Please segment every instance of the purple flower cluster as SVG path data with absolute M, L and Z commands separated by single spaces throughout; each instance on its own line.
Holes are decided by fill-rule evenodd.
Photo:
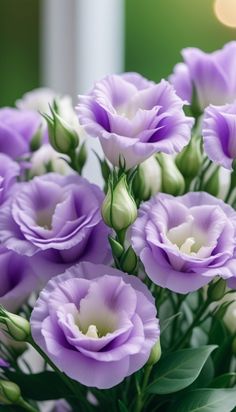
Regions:
M 75 169 L 64 176 L 58 173 L 46 173 L 48 164 L 53 158 L 45 144 L 36 155 L 31 153 L 31 140 L 40 129 L 43 134 L 43 141 L 47 140 L 46 124 L 42 120 L 36 108 L 47 106 L 47 99 L 54 97 L 49 91 L 42 90 L 24 97 L 18 104 L 18 109 L 0 109 L 0 305 L 16 313 L 29 298 L 32 292 L 41 291 L 31 316 L 31 327 L 33 339 L 59 369 L 71 378 L 85 385 L 102 389 L 111 388 L 146 364 L 160 336 L 155 300 L 146 286 L 138 277 L 113 268 L 108 236 L 115 235 L 110 240 L 116 266 L 130 273 L 137 270 L 137 254 L 149 278 L 157 285 L 175 292 L 184 294 L 197 290 L 218 276 L 228 280 L 230 286 L 236 286 L 236 212 L 231 206 L 204 192 L 192 192 L 176 197 L 161 192 L 140 206 L 136 220 L 138 202 L 131 194 L 133 171 L 124 174 L 124 168 L 111 176 L 106 198 L 101 189 L 76 173 L 76 160 L 84 154 L 80 147 L 66 151 L 65 160 Z M 173 85 L 164 80 L 156 84 L 135 73 L 108 76 L 97 83 L 88 95 L 80 96 L 77 111 L 80 123 L 88 135 L 99 138 L 106 158 L 117 168 L 123 162 L 127 171 L 152 156 L 158 170 L 156 186 L 168 192 L 163 182 L 161 158 L 168 155 L 175 166 L 174 155 L 179 152 L 189 143 L 193 119 L 185 114 L 182 106 L 196 95 L 198 108 L 205 111 L 203 126 L 203 136 L 205 152 L 213 162 L 230 169 L 236 157 L 236 42 L 232 42 L 219 51 L 208 55 L 196 49 L 185 49 L 183 53 L 185 63 L 177 65 L 170 79 Z M 31 170 L 23 175 L 21 171 L 22 159 L 31 160 Z M 54 410 L 69 410 L 65 401 L 59 401 Z M 130 245 L 122 237 L 133 221 L 130 233 Z M 35 177 L 34 164 L 43 175 Z M 61 128 L 58 133 L 63 142 L 65 130 Z M 0 359 L 0 369 L 8 365 Z M 119 184 L 112 186 L 117 176 Z M 142 193 L 138 200 L 146 198 Z M 140 165 L 139 178 L 143 169 Z M 58 160 L 56 151 L 53 156 Z

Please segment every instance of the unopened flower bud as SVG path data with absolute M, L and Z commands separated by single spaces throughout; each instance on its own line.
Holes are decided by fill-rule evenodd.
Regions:
M 30 335 L 30 325 L 28 321 L 24 318 L 22 317 L 9 312 L 1 308 L 0 313 L 0 323 L 4 324 L 5 329 L 12 338 L 16 341 L 22 342 L 27 341 L 27 339 Z
M 48 129 L 49 139 L 51 144 L 54 149 L 60 153 L 69 154 L 74 151 L 77 147 L 79 143 L 79 138 L 77 133 L 74 128 L 72 128 L 52 107 L 51 109 L 52 117 L 44 113 L 44 117 L 46 120 L 48 125 Z
M 172 156 L 162 153 L 157 154 L 157 158 L 161 167 L 162 173 L 162 191 L 164 192 L 175 196 L 180 195 L 184 193 L 185 186 L 185 182 L 183 176 L 178 169 Z
M 203 190 L 213 195 L 213 196 L 217 196 L 219 194 L 220 188 L 220 166 L 213 164 L 209 171 L 210 172 L 203 183 Z
M 225 293 L 226 289 L 226 283 L 224 279 L 220 278 L 219 280 L 215 281 L 214 281 L 209 285 L 207 293 L 208 298 L 211 302 L 215 302 L 218 301 L 222 299 Z
M 87 158 L 87 152 L 86 147 L 84 142 L 81 146 L 77 155 L 77 169 L 80 174 L 81 174 L 83 168 L 86 162 Z
M 30 142 L 30 150 L 33 152 L 39 149 L 41 145 L 43 137 L 43 135 L 45 132 L 44 127 L 43 129 L 43 124 L 41 124 L 36 132 L 32 138 Z
M 32 155 L 31 160 L 31 168 L 29 174 L 31 178 L 35 176 L 43 175 L 43 174 L 51 172 L 55 172 L 64 175 L 68 175 L 73 173 L 72 169 L 69 165 L 69 157 L 64 154 L 60 154 L 53 149 L 51 145 L 47 144 L 44 144 Z
M 236 355 L 236 336 L 233 340 L 232 345 L 232 352 L 235 357 Z
M 21 397 L 21 392 L 19 386 L 14 383 L 10 381 L 2 380 L 0 380 L 0 402 L 7 405 L 14 404 L 18 403 Z
M 107 225 L 111 227 L 117 231 L 117 232 L 127 228 L 134 222 L 137 216 L 137 209 L 136 204 L 130 192 L 129 191 L 125 175 L 122 175 L 116 184 L 114 188 L 110 185 L 109 185 L 107 194 L 104 200 L 101 211 L 103 219 Z
M 139 200 L 143 201 L 147 200 L 152 196 L 161 191 L 161 168 L 155 156 L 152 156 L 139 165 L 137 174 L 134 180 L 133 187 L 135 195 Z
M 160 360 L 162 352 L 161 350 L 160 339 L 158 339 L 158 340 L 153 347 L 150 354 L 147 364 L 149 366 L 151 366 L 158 362 Z
M 129 247 L 122 257 L 121 262 L 121 266 L 123 271 L 129 273 L 133 273 L 135 270 L 137 266 L 137 257 L 132 247 L 130 245 Z
M 176 160 L 176 164 L 179 170 L 185 178 L 194 178 L 199 172 L 202 163 L 202 159 L 201 142 L 200 136 L 193 136 L 191 139 L 190 143 L 177 155 Z
M 124 249 L 122 245 L 113 238 L 110 236 L 108 237 L 109 241 L 112 251 L 113 256 L 117 257 L 115 258 L 120 258 L 124 251 Z

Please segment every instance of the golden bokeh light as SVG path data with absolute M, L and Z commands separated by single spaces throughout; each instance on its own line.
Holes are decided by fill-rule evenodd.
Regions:
M 217 17 L 220 22 L 229 27 L 235 27 L 236 29 L 236 0 L 215 0 L 214 6 L 214 10 Z

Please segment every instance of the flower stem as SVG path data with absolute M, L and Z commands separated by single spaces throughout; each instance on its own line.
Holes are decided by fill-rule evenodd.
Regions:
M 139 391 L 138 393 L 136 405 L 135 410 L 135 412 L 141 412 L 143 407 L 144 401 L 144 393 L 147 386 L 152 369 L 153 365 L 147 365 L 145 370 L 144 375 L 142 386 Z
M 35 408 L 27 402 L 22 398 L 17 402 L 17 406 L 18 405 L 24 409 L 29 412 L 38 412 L 38 409 Z
M 172 348 L 172 350 L 181 349 L 179 348 L 183 347 L 186 342 L 190 336 L 194 328 L 195 327 L 197 326 L 202 316 L 207 308 L 209 304 L 209 301 L 207 300 L 202 304 L 204 305 L 200 306 L 199 310 L 198 310 L 194 319 L 187 330 L 182 336 L 176 343 Z
M 81 403 L 83 403 L 87 410 L 89 406 L 89 404 L 84 400 L 84 396 L 81 394 L 79 389 L 77 385 L 75 385 L 73 381 L 57 368 L 56 366 L 50 359 L 33 340 L 32 335 L 28 340 L 28 341 L 34 348 L 43 358 L 59 376 L 61 379 L 70 390 Z

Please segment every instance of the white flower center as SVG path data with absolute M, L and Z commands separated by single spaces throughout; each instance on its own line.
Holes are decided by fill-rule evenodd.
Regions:
M 168 231 L 166 235 L 170 242 L 177 246 L 179 250 L 183 253 L 190 255 L 195 255 L 199 252 L 201 248 L 207 245 L 207 235 L 200 230 L 195 224 L 194 226 L 194 220 L 193 216 L 189 216 L 186 222 L 183 223 L 178 226 L 172 228 Z
M 118 325 L 118 314 L 114 312 L 110 309 L 101 301 L 96 302 L 96 296 L 93 300 L 91 296 L 90 298 L 83 299 L 80 305 L 80 310 L 77 315 L 76 323 L 79 329 L 85 336 L 96 339 L 101 338 L 105 336 L 109 333 L 113 332 L 117 329 Z
M 37 219 L 36 221 L 37 225 L 47 230 L 51 230 L 52 228 L 52 219 L 54 211 L 54 209 L 50 214 L 48 210 L 44 209 L 42 210 L 37 212 Z
M 85 335 L 91 338 L 96 338 L 100 337 L 98 335 L 98 331 L 96 325 L 89 325 L 87 332 Z

